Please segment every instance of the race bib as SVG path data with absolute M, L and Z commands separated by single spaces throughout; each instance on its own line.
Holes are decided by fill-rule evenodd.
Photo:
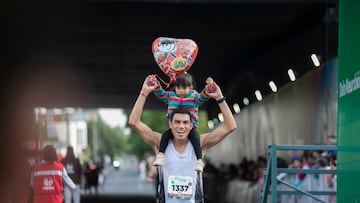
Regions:
M 168 179 L 167 192 L 168 197 L 174 199 L 178 199 L 189 200 L 192 198 L 193 184 L 194 186 L 193 178 L 188 176 L 178 176 L 170 175 Z

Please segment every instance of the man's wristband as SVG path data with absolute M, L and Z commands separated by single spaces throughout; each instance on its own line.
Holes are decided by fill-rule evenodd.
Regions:
M 221 103 L 225 101 L 226 99 L 226 97 L 223 97 L 217 100 L 215 101 L 220 104 Z

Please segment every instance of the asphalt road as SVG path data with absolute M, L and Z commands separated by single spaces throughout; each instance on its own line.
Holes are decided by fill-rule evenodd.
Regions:
M 155 188 L 153 184 L 145 181 L 146 180 L 141 180 L 140 175 L 136 166 L 128 166 L 121 169 L 117 170 L 110 166 L 106 169 L 105 178 L 104 184 L 99 187 L 97 196 L 93 190 L 91 194 L 89 191 L 83 192 L 82 197 L 82 203 L 91 203 L 96 202 L 103 203 L 118 202 L 147 203 L 156 202 L 155 197 Z

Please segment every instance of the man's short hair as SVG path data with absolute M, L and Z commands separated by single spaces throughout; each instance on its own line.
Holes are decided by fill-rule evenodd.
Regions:
M 181 106 L 177 108 L 172 111 L 170 118 L 171 121 L 173 121 L 173 118 L 175 114 L 185 114 L 189 115 L 190 121 L 191 119 L 191 112 L 186 108 L 182 106 Z

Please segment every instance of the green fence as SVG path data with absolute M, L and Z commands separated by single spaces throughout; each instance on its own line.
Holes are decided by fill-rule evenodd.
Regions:
M 336 150 L 336 146 L 324 145 L 277 145 L 273 144 L 268 147 L 267 152 L 267 167 L 264 172 L 264 183 L 263 187 L 260 192 L 260 202 L 265 203 L 271 200 L 272 203 L 278 203 L 278 195 L 283 194 L 299 194 L 308 196 L 319 202 L 327 202 L 317 197 L 320 195 L 336 195 L 336 191 L 306 191 L 288 182 L 282 180 L 278 178 L 278 174 L 282 173 L 293 174 L 301 173 L 306 174 L 336 174 L 336 170 L 320 169 L 298 169 L 282 168 L 278 168 L 277 159 L 277 152 L 282 150 L 283 151 L 294 151 L 317 150 L 323 150 L 325 151 Z M 291 190 L 279 190 L 277 186 L 281 184 Z

